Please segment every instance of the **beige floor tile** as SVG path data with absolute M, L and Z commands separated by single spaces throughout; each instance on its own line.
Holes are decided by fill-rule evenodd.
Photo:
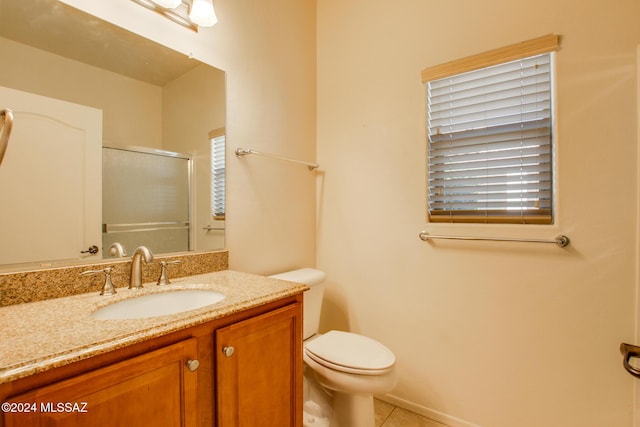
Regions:
M 400 408 L 395 408 L 381 427 L 446 427 L 445 425 L 414 413 Z
M 385 421 L 389 416 L 393 410 L 394 410 L 395 406 L 386 402 L 374 398 L 375 420 L 375 427 L 381 427 Z

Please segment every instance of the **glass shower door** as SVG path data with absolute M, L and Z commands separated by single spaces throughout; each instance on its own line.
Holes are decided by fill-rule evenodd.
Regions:
M 120 243 L 129 255 L 140 245 L 146 246 L 154 253 L 167 253 L 191 250 L 190 237 L 190 188 L 191 160 L 188 156 L 156 150 L 130 148 L 126 149 L 103 147 L 103 252 L 109 257 L 109 247 L 116 242 Z

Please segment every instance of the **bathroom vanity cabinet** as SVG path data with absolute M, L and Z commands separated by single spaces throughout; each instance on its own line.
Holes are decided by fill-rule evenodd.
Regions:
M 298 307 L 289 306 L 216 330 L 216 364 L 217 416 L 218 426 L 299 426 L 295 419 L 302 407 L 302 396 L 296 396 L 296 392 L 301 390 L 302 365 L 301 361 L 302 335 L 296 325 L 301 316 L 297 313 Z
M 295 295 L 179 331 L 0 385 L 0 401 L 4 402 L 1 425 L 6 427 L 53 426 L 206 426 L 210 427 L 257 426 L 302 427 L 302 295 Z
M 113 425 L 165 425 L 169 426 L 196 425 L 194 417 L 197 411 L 197 373 L 189 371 L 186 367 L 187 360 L 197 355 L 197 339 L 189 339 L 105 367 L 79 374 L 68 379 L 35 389 L 10 399 L 16 412 L 5 413 L 5 426 L 12 427 L 48 425 L 53 426 L 105 425 L 106 420 Z

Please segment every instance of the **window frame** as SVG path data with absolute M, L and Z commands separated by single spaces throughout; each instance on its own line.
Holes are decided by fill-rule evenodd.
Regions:
M 554 125 L 555 113 L 553 105 L 554 97 L 554 87 L 553 53 L 559 49 L 559 35 L 552 34 L 527 41 L 489 51 L 427 68 L 422 71 L 422 82 L 427 90 L 427 83 L 433 81 L 463 74 L 469 72 L 549 53 L 551 57 L 551 67 L 550 71 L 551 85 L 550 92 L 551 102 L 550 121 L 551 135 L 554 135 Z M 533 215 L 527 215 L 531 210 L 514 210 L 512 215 L 508 210 L 485 210 L 471 211 L 470 215 L 462 211 L 448 210 L 430 211 L 430 196 L 428 187 L 426 192 L 427 204 L 427 221 L 433 223 L 477 223 L 510 224 L 516 223 L 527 224 L 553 224 L 554 220 L 555 193 L 555 178 L 553 161 L 555 140 L 550 142 L 551 163 L 550 167 L 551 179 L 551 204 L 547 214 L 541 210 Z M 430 162 L 429 146 L 430 142 L 428 116 L 427 118 L 426 134 L 427 152 L 427 168 Z M 430 176 L 427 172 L 427 181 Z

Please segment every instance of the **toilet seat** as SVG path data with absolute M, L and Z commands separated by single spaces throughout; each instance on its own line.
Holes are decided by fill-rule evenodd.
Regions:
M 311 359 L 324 366 L 341 372 L 365 375 L 382 375 L 390 371 L 395 364 L 395 356 L 386 346 L 368 337 L 357 334 L 341 331 L 330 331 L 305 344 L 305 354 Z

